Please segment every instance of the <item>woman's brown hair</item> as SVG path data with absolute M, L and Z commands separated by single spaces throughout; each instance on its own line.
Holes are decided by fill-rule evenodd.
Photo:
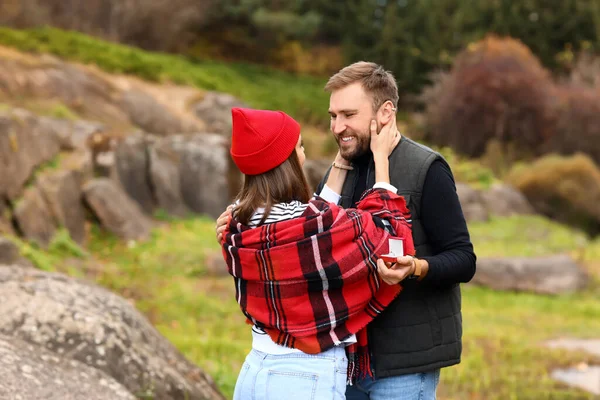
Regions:
M 263 224 L 267 218 L 274 204 L 281 203 L 288 203 L 295 200 L 306 203 L 310 200 L 311 196 L 309 187 L 296 152 L 294 149 L 286 161 L 275 168 L 259 175 L 245 175 L 243 187 L 236 198 L 238 203 L 235 208 L 234 213 L 237 220 L 247 226 L 252 216 L 258 208 L 264 207 L 265 211 L 259 225 Z

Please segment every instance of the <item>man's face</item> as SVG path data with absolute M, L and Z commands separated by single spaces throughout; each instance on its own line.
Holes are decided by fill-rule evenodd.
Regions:
M 337 90 L 331 92 L 329 112 L 331 119 L 330 128 L 338 144 L 341 156 L 348 161 L 352 161 L 368 152 L 370 145 L 370 122 L 375 116 L 372 107 L 372 97 L 366 93 L 359 82 L 357 82 Z

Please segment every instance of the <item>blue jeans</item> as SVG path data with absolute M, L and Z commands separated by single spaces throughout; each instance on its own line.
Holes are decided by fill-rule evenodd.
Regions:
M 270 355 L 253 349 L 248 355 L 241 369 L 236 383 L 233 400 L 345 400 L 347 365 L 348 361 L 343 347 L 336 347 L 325 352 L 314 355 L 302 353 L 295 353 L 283 355 Z
M 348 386 L 346 392 L 346 400 L 435 400 L 437 386 L 439 382 L 440 369 L 426 373 L 420 373 L 382 378 L 374 380 L 370 377 L 360 380 L 352 386 Z

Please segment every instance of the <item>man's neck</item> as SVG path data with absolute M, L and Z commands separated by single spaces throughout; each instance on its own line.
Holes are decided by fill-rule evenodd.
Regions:
M 367 166 L 373 159 L 373 154 L 370 149 L 367 152 L 360 156 L 354 159 L 353 159 L 352 163 L 358 167 L 363 166 Z

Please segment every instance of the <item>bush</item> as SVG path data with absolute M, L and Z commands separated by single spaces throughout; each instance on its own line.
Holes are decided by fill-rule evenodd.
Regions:
M 600 235 L 600 170 L 587 155 L 578 154 L 573 156 L 565 157 L 553 155 L 548 155 L 527 166 L 516 167 L 509 174 L 506 179 L 523 193 L 537 211 L 551 218 L 582 229 L 592 235 Z
M 526 46 L 514 39 L 490 36 L 482 41 L 469 45 L 457 58 L 450 75 L 442 74 L 438 76 L 436 85 L 424 94 L 423 100 L 427 103 L 426 115 L 427 139 L 434 144 L 450 146 L 457 151 L 470 156 L 479 156 L 483 154 L 489 141 L 495 139 L 504 145 L 515 144 L 520 152 L 536 154 L 540 151 L 540 143 L 546 142 L 551 135 L 555 121 L 553 115 L 550 111 L 554 85 L 548 73 Z
M 557 92 L 560 103 L 557 110 L 558 120 L 555 133 L 545 147 L 545 151 L 559 153 L 565 155 L 573 154 L 579 152 L 589 155 L 596 163 L 600 163 L 600 90 L 578 87 L 571 84 L 559 87 Z

